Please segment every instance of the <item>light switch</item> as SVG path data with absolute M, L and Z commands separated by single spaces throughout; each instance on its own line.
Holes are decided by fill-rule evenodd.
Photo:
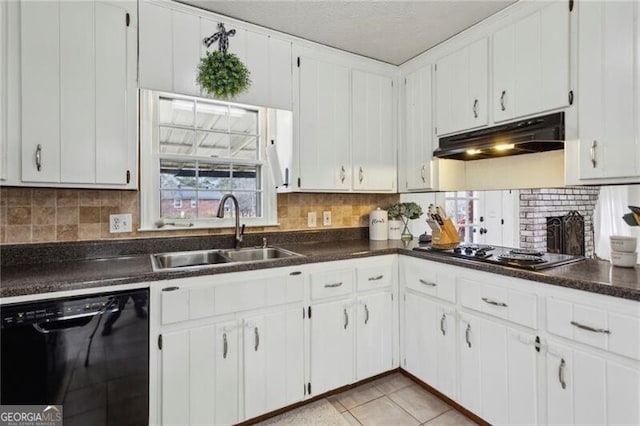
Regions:
M 331 211 L 324 211 L 323 214 L 323 226 L 331 226 Z

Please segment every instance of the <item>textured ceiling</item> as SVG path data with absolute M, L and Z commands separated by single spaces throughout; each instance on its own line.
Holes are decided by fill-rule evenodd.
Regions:
M 455 0 L 387 1 L 252 1 L 180 0 L 181 2 L 309 40 L 393 64 L 399 65 L 511 4 L 515 0 L 473 0 L 461 1 Z

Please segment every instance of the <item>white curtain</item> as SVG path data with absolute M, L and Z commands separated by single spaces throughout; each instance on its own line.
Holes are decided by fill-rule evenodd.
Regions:
M 602 186 L 600 192 L 594 213 L 594 243 L 595 253 L 600 257 L 604 259 L 610 259 L 610 249 L 609 236 L 614 235 L 636 236 L 640 235 L 640 228 L 627 225 L 622 218 L 623 215 L 630 212 L 628 205 L 640 205 L 640 186 L 634 185 L 632 186 Z

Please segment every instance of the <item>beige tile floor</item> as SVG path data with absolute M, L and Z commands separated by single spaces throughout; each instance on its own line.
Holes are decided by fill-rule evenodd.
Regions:
M 475 425 L 475 423 L 434 395 L 428 392 L 400 373 L 395 373 L 367 383 L 317 402 L 328 401 L 346 422 L 347 425 L 380 426 L 425 425 L 434 426 Z M 285 419 L 274 418 L 268 425 L 290 425 L 295 423 L 309 425 L 334 423 L 338 424 L 341 419 L 336 417 L 331 421 L 321 419 L 328 419 L 327 415 L 317 416 L 306 405 L 285 414 Z

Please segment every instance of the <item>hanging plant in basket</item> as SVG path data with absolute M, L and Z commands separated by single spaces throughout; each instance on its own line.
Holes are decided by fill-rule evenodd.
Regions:
M 205 45 L 209 46 L 216 41 L 220 42 L 218 51 L 207 52 L 205 57 L 202 57 L 197 70 L 197 82 L 207 93 L 218 98 L 226 99 L 230 99 L 247 90 L 251 83 L 249 70 L 236 55 L 227 51 L 229 42 L 228 37 L 235 35 L 235 30 L 226 31 L 223 23 L 218 24 L 219 31 L 204 40 Z

